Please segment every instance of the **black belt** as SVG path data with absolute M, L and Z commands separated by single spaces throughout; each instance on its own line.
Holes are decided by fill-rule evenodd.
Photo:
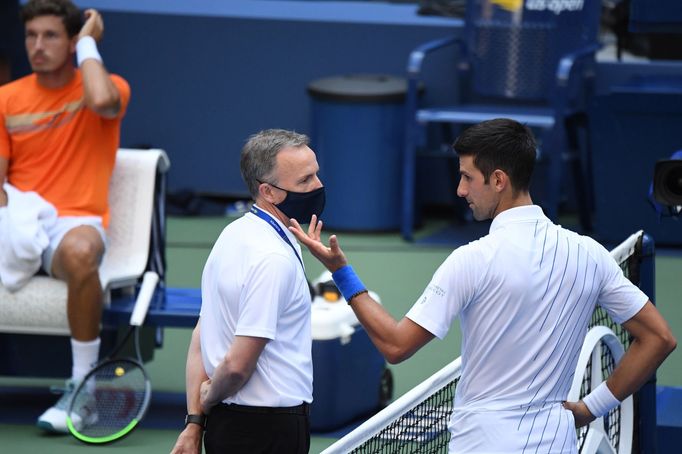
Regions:
M 305 402 L 299 405 L 290 407 L 272 407 L 250 406 L 235 404 L 230 404 L 220 403 L 219 406 L 226 410 L 248 413 L 265 414 L 289 414 L 305 416 L 309 416 L 309 404 Z

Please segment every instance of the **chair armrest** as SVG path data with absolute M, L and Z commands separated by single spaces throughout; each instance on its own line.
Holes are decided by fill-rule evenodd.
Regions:
M 567 86 L 574 66 L 577 61 L 587 57 L 593 56 L 602 46 L 597 43 L 585 47 L 575 52 L 568 54 L 561 58 L 557 67 L 556 80 L 558 87 Z
M 409 56 L 407 68 L 407 85 L 406 108 L 407 115 L 410 122 L 414 117 L 414 113 L 417 108 L 417 95 L 419 84 L 419 77 L 421 73 L 422 65 L 426 55 L 433 52 L 454 44 L 459 44 L 461 52 L 464 52 L 464 44 L 461 38 L 456 36 L 449 36 L 451 37 L 441 38 L 427 42 L 419 46 L 412 51 Z
M 567 54 L 561 58 L 557 66 L 555 89 L 550 99 L 555 111 L 557 117 L 564 115 L 569 103 L 569 92 L 572 73 L 575 66 L 578 61 L 591 57 L 602 47 L 598 42 L 584 47 L 574 52 Z M 559 122 L 558 118 L 555 123 Z
M 418 75 L 421 71 L 423 61 L 427 54 L 432 52 L 454 44 L 459 44 L 462 51 L 463 51 L 463 42 L 460 37 L 452 36 L 451 37 L 441 38 L 422 44 L 412 51 L 409 56 L 407 68 L 408 76 L 411 78 Z

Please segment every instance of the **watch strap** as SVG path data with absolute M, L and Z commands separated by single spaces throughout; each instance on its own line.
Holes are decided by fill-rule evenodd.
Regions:
M 197 424 L 203 428 L 205 428 L 205 423 L 206 419 L 205 415 L 201 414 L 187 414 L 185 417 L 185 426 L 190 423 Z

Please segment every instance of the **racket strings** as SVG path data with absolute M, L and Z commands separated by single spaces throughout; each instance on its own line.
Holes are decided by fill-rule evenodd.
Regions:
M 604 426 L 604 431 L 608 436 L 611 445 L 618 451 L 620 445 L 621 423 L 621 406 L 618 406 L 613 409 L 603 418 Z M 601 370 L 601 378 L 604 382 L 610 376 L 615 368 L 616 363 L 611 351 L 606 344 L 602 341 L 600 362 Z M 592 358 L 590 357 L 586 368 L 583 377 L 580 394 L 581 399 L 592 391 Z M 591 426 L 587 425 L 577 429 L 577 434 L 579 451 L 581 452 Z
M 148 390 L 149 386 L 147 377 L 141 367 L 135 362 L 128 360 L 113 360 L 101 365 L 87 376 L 83 384 L 74 395 L 71 414 L 73 420 L 75 414 L 78 420 L 82 421 L 81 427 L 76 430 L 85 437 L 100 438 L 111 436 L 125 430 L 132 423 L 141 419 L 146 408 L 149 398 Z
M 618 451 L 620 442 L 621 411 L 621 407 L 617 406 L 604 417 L 605 431 L 608 435 L 612 446 Z M 602 380 L 605 381 L 611 374 L 615 368 L 616 365 L 615 360 L 609 348 L 602 342 L 601 357 L 601 364 Z

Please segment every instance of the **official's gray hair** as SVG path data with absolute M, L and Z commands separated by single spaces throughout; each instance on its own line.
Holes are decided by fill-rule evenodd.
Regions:
M 241 152 L 240 167 L 242 178 L 246 184 L 252 197 L 256 198 L 258 194 L 258 189 L 261 182 L 278 183 L 273 174 L 276 163 L 276 156 L 284 148 L 296 148 L 309 145 L 309 139 L 306 135 L 282 129 L 267 129 L 259 132 L 249 137 Z

